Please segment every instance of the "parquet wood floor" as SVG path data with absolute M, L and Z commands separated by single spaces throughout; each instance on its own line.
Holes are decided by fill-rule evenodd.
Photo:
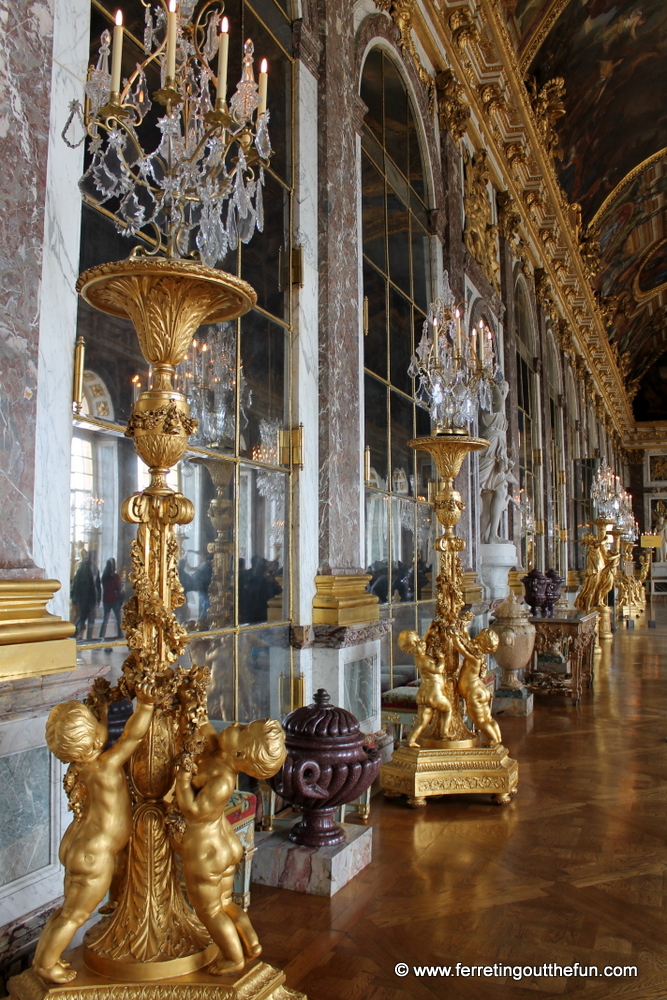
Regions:
M 521 766 L 519 792 L 511 806 L 500 808 L 469 796 L 431 800 L 426 809 L 410 811 L 401 800 L 372 799 L 374 838 L 372 864 L 331 900 L 253 885 L 252 918 L 264 946 L 264 959 L 286 970 L 288 986 L 305 992 L 311 1000 L 430 1000 L 434 997 L 467 1000 L 514 1000 L 575 995 L 583 1000 L 667 1000 L 667 742 L 667 607 L 655 608 L 659 628 L 617 632 L 611 653 L 598 663 L 594 692 L 586 692 L 577 708 L 565 699 L 538 699 L 530 719 L 501 719 L 504 742 Z M 545 976 L 516 979 L 453 976 L 457 962 L 468 966 L 572 964 L 584 966 L 637 966 L 638 976 L 622 978 Z M 393 968 L 400 961 L 412 966 L 451 965 L 451 977 L 397 976 Z

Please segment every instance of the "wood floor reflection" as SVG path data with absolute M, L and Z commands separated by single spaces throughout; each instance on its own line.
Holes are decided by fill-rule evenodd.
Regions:
M 373 799 L 373 864 L 331 900 L 253 885 L 252 918 L 264 946 L 264 959 L 286 969 L 289 986 L 306 992 L 311 1000 L 398 1000 L 440 997 L 480 1000 L 575 995 L 591 1000 L 663 1000 L 667 995 L 667 850 L 665 845 L 667 786 L 667 608 L 656 609 L 659 628 L 617 632 L 612 652 L 598 664 L 594 692 L 586 692 L 578 708 L 563 699 L 537 699 L 532 718 L 501 720 L 504 741 L 520 765 L 519 794 L 505 809 L 468 797 L 431 800 L 426 809 L 411 812 L 401 801 Z M 525 965 L 638 966 L 638 978 L 440 978 L 398 977 L 393 970 L 398 961 L 413 965 Z

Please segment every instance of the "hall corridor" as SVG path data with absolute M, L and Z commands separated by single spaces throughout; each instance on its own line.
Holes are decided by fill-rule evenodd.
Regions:
M 411 811 L 402 800 L 372 799 L 373 863 L 331 900 L 253 885 L 251 915 L 264 947 L 264 959 L 286 970 L 288 987 L 306 992 L 310 1000 L 398 1000 L 443 997 L 466 1000 L 518 1000 L 526 997 L 575 995 L 591 1000 L 663 1000 L 667 995 L 667 848 L 665 844 L 667 785 L 667 608 L 656 607 L 657 629 L 618 630 L 611 649 L 597 659 L 595 685 L 574 708 L 567 699 L 536 697 L 535 713 L 527 720 L 500 717 L 504 743 L 520 766 L 519 792 L 512 804 L 502 809 L 474 796 L 431 800 L 425 810 Z M 597 966 L 599 977 L 565 976 L 455 976 L 456 966 L 575 966 Z M 451 966 L 450 976 L 415 976 L 413 966 Z M 603 976 L 606 967 L 637 967 L 637 975 Z M 406 963 L 411 969 L 403 978 L 394 972 L 397 963 Z

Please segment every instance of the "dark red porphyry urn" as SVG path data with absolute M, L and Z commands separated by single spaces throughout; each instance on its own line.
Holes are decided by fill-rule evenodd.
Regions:
M 379 772 L 381 761 L 380 753 L 364 745 L 364 736 L 355 717 L 345 709 L 331 705 L 328 693 L 320 688 L 315 695 L 314 704 L 297 709 L 286 716 L 282 723 L 285 732 L 287 756 L 283 768 L 268 782 L 279 796 L 303 811 L 303 820 L 292 828 L 289 837 L 294 843 L 315 848 L 334 845 L 346 840 L 344 830 L 332 821 L 335 808 L 354 800 L 370 786 Z

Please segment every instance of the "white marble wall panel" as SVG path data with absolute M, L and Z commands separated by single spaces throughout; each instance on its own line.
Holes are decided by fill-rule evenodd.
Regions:
M 315 579 L 318 569 L 318 491 L 319 481 L 318 386 L 318 294 L 317 137 L 317 80 L 302 62 L 297 62 L 297 87 L 296 122 L 298 157 L 294 219 L 294 243 L 303 247 L 303 287 L 295 290 L 296 319 L 292 353 L 293 363 L 293 426 L 304 425 L 304 466 L 295 476 L 294 504 L 296 549 L 293 570 L 294 621 L 302 626 L 312 622 L 312 603 L 315 591 Z
M 363 660 L 366 674 L 362 689 L 358 692 L 363 701 L 372 701 L 370 714 L 367 718 L 358 720 L 364 733 L 374 733 L 380 729 L 380 694 L 379 667 L 381 656 L 381 641 L 377 639 L 341 648 L 330 648 L 316 647 L 313 651 L 313 691 L 323 687 L 328 691 L 332 704 L 352 710 L 351 700 L 346 689 L 346 679 L 350 680 L 361 668 L 346 669 L 346 665 L 358 664 Z
M 55 8 L 44 235 L 44 252 L 41 278 L 37 421 L 35 449 L 34 538 L 35 561 L 44 568 L 47 576 L 63 581 L 63 589 L 53 603 L 52 610 L 64 618 L 68 618 L 69 542 L 69 489 L 73 352 L 76 333 L 77 297 L 74 287 L 78 274 L 81 202 L 77 181 L 82 172 L 83 146 L 73 151 L 63 141 L 61 134 L 69 113 L 70 101 L 82 98 L 88 62 L 90 0 L 52 0 Z

